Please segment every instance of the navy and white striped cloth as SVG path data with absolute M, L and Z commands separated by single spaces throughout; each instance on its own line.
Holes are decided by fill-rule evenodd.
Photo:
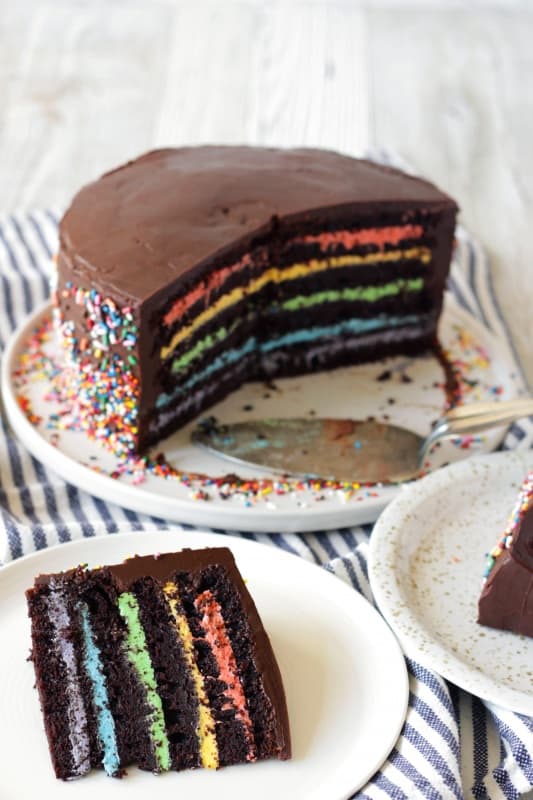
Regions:
M 363 799 L 399 798 L 517 798 L 533 786 L 533 720 L 488 704 L 447 683 L 441 677 L 413 661 L 408 661 L 410 684 L 409 706 L 406 721 L 397 743 L 384 766 L 355 797 Z M 185 528 L 116 507 L 93 497 L 56 477 L 19 445 L 10 432 L 4 419 L 0 419 L 0 548 L 0 557 L 6 562 L 41 548 L 75 539 L 132 530 Z M 0 348 L 31 309 L 47 297 L 51 255 L 57 246 L 57 216 L 50 211 L 24 215 L 0 217 Z M 295 553 L 334 572 L 372 602 L 367 573 L 367 548 L 372 526 L 300 535 L 263 534 L 245 536 Z M 498 336 L 510 362 L 519 371 L 508 333 L 494 297 L 487 261 L 481 247 L 463 231 L 459 231 L 458 245 L 449 285 L 457 300 Z M 533 424 L 531 420 L 513 426 L 506 437 L 504 448 L 533 446 Z

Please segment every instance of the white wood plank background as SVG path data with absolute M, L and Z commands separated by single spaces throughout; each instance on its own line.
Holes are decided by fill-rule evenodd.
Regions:
M 525 0 L 456 0 L 305 2 L 134 0 L 0 0 L 0 211 L 50 206 L 63 208 L 79 185 L 150 147 L 186 143 L 217 142 L 324 146 L 359 155 L 371 144 L 394 149 L 459 200 L 464 220 L 485 244 L 493 259 L 496 288 L 532 387 L 533 379 L 530 333 L 532 327 L 533 271 L 529 250 L 530 223 L 533 219 L 533 93 L 533 6 Z

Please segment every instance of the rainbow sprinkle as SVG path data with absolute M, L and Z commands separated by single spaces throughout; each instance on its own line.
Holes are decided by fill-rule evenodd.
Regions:
M 111 298 L 104 298 L 95 289 L 85 290 L 75 286 L 69 280 L 64 288 L 54 293 L 57 324 L 67 356 L 67 368 L 56 376 L 55 389 L 59 397 L 69 405 L 75 417 L 75 427 L 86 432 L 90 439 L 102 440 L 116 455 L 125 456 L 134 452 L 138 433 L 137 418 L 138 414 L 139 382 L 136 357 L 130 352 L 136 345 L 138 329 L 131 306 L 119 308 Z M 74 321 L 63 320 L 57 303 L 59 296 L 65 299 L 69 298 L 84 311 L 85 336 L 76 336 Z M 73 424 L 71 419 L 66 419 L 66 427 Z M 94 358 L 99 364 L 95 367 Z
M 520 489 L 519 496 L 509 518 L 507 526 L 497 544 L 488 554 L 484 574 L 484 581 L 486 581 L 496 563 L 497 559 L 506 549 L 510 549 L 512 545 L 514 532 L 518 529 L 520 523 L 526 513 L 533 505 L 533 469 L 527 475 Z

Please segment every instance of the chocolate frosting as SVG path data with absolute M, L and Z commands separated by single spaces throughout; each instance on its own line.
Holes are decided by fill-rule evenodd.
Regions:
M 245 147 L 207 146 L 153 151 L 107 174 L 78 192 L 60 225 L 61 258 L 68 262 L 72 270 L 85 278 L 79 285 L 99 285 L 99 275 L 107 289 L 113 289 L 124 299 L 141 302 L 214 256 L 222 256 L 238 244 L 243 248 L 271 231 L 319 216 L 325 208 L 370 213 L 377 204 L 392 212 L 415 207 L 434 212 L 444 209 L 456 209 L 455 202 L 429 182 L 388 167 L 323 150 L 309 149 L 288 150 Z
M 109 565 L 104 568 L 113 575 L 120 591 L 128 591 L 139 578 L 149 577 L 154 579 L 161 585 L 172 579 L 176 572 L 198 572 L 210 565 L 219 565 L 224 567 L 228 573 L 232 582 L 246 589 L 239 573 L 232 552 L 227 548 L 205 548 L 196 550 L 186 549 L 176 552 L 142 556 L 136 555 L 126 559 L 121 564 Z
M 513 534 L 513 542 L 510 548 L 504 550 L 498 558 L 484 586 L 480 597 L 478 623 L 533 637 L 533 505 L 524 516 Z

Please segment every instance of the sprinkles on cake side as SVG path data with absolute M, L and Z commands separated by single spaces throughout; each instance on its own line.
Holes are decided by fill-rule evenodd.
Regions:
M 500 539 L 488 555 L 484 575 L 484 582 L 478 606 L 478 622 L 484 625 L 511 631 L 533 637 L 533 471 L 530 471 L 524 480 L 507 525 Z
M 155 151 L 117 169 L 80 191 L 60 223 L 56 307 L 80 419 L 89 436 L 102 440 L 117 453 L 139 453 L 207 409 L 246 381 L 312 372 L 401 353 L 415 354 L 434 345 L 453 240 L 457 204 L 428 182 L 384 166 L 321 150 L 285 150 L 239 147 L 200 147 Z

